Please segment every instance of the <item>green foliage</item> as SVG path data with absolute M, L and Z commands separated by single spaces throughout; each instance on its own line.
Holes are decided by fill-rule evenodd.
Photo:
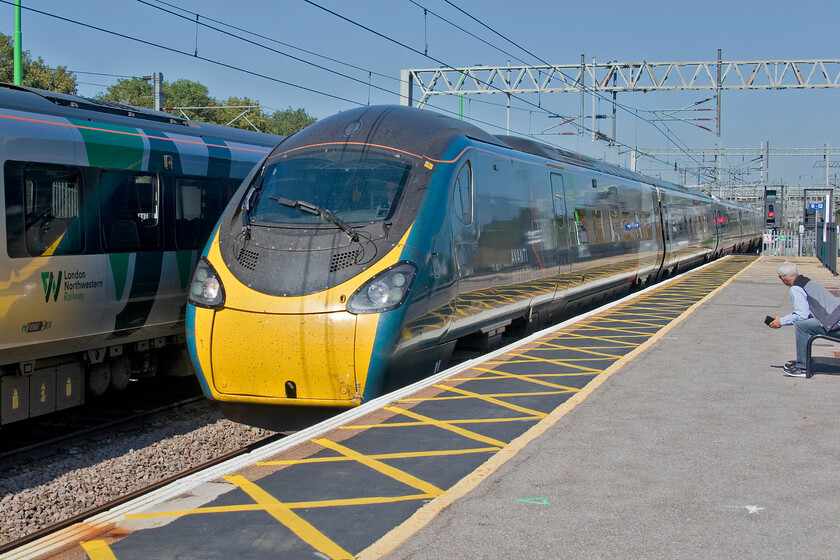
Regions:
M 22 51 L 21 56 L 21 71 L 22 85 L 68 94 L 75 94 L 77 90 L 76 76 L 67 70 L 65 66 L 60 66 L 53 68 L 46 65 L 42 58 L 33 59 L 28 51 Z M 13 37 L 0 33 L 0 81 L 4 82 L 13 83 L 14 79 L 14 46 Z
M 221 101 L 210 96 L 207 87 L 200 83 L 180 78 L 172 83 L 164 81 L 162 87 L 164 98 L 162 102 L 163 107 L 201 107 L 200 109 L 166 110 L 168 112 L 194 120 L 288 136 L 317 121 L 302 109 L 289 108 L 269 113 L 261 107 L 259 101 L 244 97 L 234 97 Z M 40 57 L 34 61 L 27 50 L 22 55 L 22 79 L 23 85 L 69 94 L 77 94 L 77 77 L 63 66 L 52 68 L 46 65 Z M 119 80 L 105 92 L 98 94 L 97 99 L 151 109 L 154 105 L 152 82 L 138 77 Z M 14 75 L 13 63 L 14 59 L 13 38 L 0 33 L 0 81 L 12 83 Z
M 307 114 L 303 108 L 294 109 L 290 108 L 269 114 L 261 107 L 259 102 L 246 97 L 232 97 L 221 102 L 210 96 L 207 87 L 200 83 L 184 79 L 180 79 L 171 83 L 164 81 L 162 87 L 164 98 L 162 105 L 165 111 L 194 120 L 288 136 L 315 122 L 317 119 Z M 121 79 L 105 92 L 97 96 L 99 99 L 147 108 L 153 108 L 153 88 L 150 82 L 139 78 Z
M 95 97 L 101 100 L 152 109 L 153 105 L 153 87 L 151 83 L 140 78 L 130 78 L 128 79 L 119 79 L 115 85 L 109 87 L 106 93 L 99 94 Z
M 273 126 L 272 133 L 281 135 L 288 136 L 316 122 L 316 118 L 309 115 L 302 108 L 294 109 L 290 108 L 280 111 L 276 111 L 271 117 L 271 122 Z

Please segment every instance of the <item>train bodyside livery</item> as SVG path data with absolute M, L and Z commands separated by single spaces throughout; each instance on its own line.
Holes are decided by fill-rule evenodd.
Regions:
M 186 289 L 199 255 L 228 200 L 255 165 L 283 138 L 220 126 L 198 124 L 164 113 L 0 83 L 0 157 L 2 189 L 0 220 L 0 340 L 0 419 L 4 424 L 84 403 L 85 393 L 101 396 L 109 389 L 124 389 L 132 375 L 152 373 L 158 356 L 183 349 Z
M 382 106 L 348 111 L 315 124 L 283 141 L 234 196 L 199 263 L 191 285 L 187 317 L 188 348 L 206 396 L 222 402 L 230 416 L 253 422 L 316 407 L 349 407 L 444 368 L 456 344 L 490 346 L 508 329 L 535 329 L 577 309 L 727 253 L 755 249 L 761 232 L 759 212 L 527 139 L 495 137 L 461 121 L 411 108 Z

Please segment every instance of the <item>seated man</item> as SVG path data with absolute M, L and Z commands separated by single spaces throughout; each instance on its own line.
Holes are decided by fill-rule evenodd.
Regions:
M 785 284 L 802 288 L 807 296 L 808 306 L 810 313 L 813 317 L 795 322 L 795 335 L 797 351 L 797 357 L 794 363 L 788 362 L 783 368 L 784 376 L 807 378 L 807 344 L 810 337 L 815 334 L 828 334 L 832 336 L 840 336 L 840 302 L 831 293 L 818 283 L 806 277 L 795 272 L 795 266 L 783 268 L 789 263 L 785 262 L 779 268 L 779 274 Z
M 772 328 L 780 328 L 781 326 L 792 325 L 810 317 L 807 294 L 801 286 L 794 285 L 794 281 L 798 275 L 795 263 L 786 261 L 778 267 L 778 275 L 783 284 L 789 287 L 789 293 L 793 306 L 793 311 L 789 314 L 781 317 L 777 317 L 768 325 Z

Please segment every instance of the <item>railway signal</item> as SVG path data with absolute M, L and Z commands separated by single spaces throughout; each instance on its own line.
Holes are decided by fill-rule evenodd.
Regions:
M 765 189 L 765 227 L 774 229 L 778 227 L 780 221 L 777 213 L 775 209 L 776 201 L 776 190 Z

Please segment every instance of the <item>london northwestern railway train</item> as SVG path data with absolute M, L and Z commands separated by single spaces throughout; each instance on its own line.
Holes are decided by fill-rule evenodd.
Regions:
M 191 284 L 187 318 L 187 345 L 206 396 L 224 403 L 229 416 L 259 423 L 321 407 L 349 407 L 444 368 L 456 344 L 491 345 L 506 330 L 535 328 L 582 307 L 728 253 L 755 249 L 761 234 L 761 213 L 585 157 L 522 138 L 492 136 L 462 121 L 411 108 L 384 106 L 348 111 L 317 123 L 282 141 L 237 191 L 206 247 Z
M 159 357 L 183 351 L 186 292 L 197 258 L 226 203 L 247 174 L 282 138 L 220 126 L 194 123 L 163 113 L 0 83 L 0 206 L 0 385 L 0 420 L 4 424 L 83 403 L 86 393 L 96 395 L 126 387 L 131 375 L 151 374 Z

